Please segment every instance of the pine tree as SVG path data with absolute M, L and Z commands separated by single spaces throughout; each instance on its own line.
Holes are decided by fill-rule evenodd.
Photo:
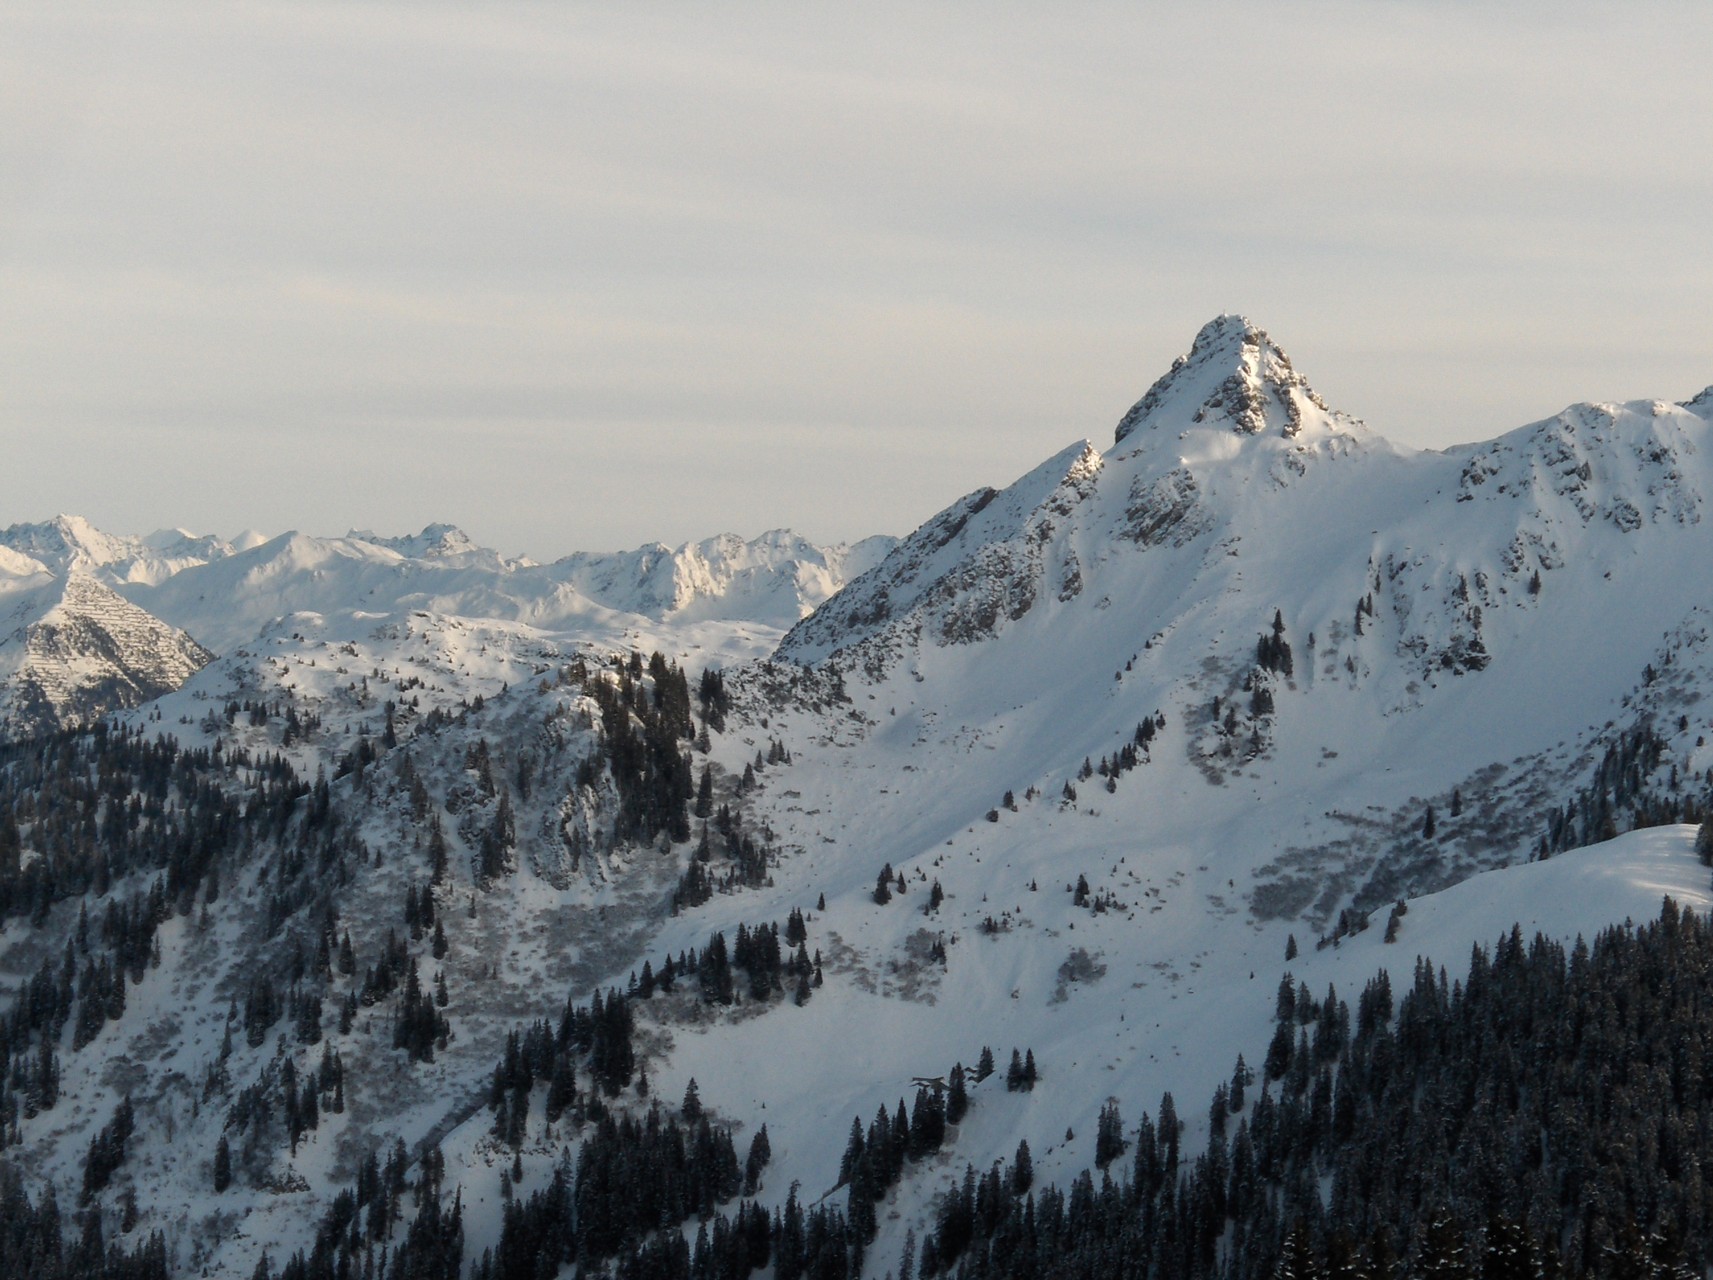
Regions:
M 968 1096 L 964 1070 L 961 1064 L 955 1064 L 949 1076 L 946 1100 L 946 1119 L 949 1124 L 956 1124 L 961 1122 L 968 1110 Z
M 1286 1237 L 1275 1274 L 1275 1280 L 1315 1280 L 1319 1273 L 1315 1264 L 1308 1227 L 1305 1222 L 1299 1220 Z
M 1095 1166 L 1102 1169 L 1123 1153 L 1126 1145 L 1117 1099 L 1109 1099 L 1102 1107 L 1097 1120 L 1095 1147 Z
M 692 1076 L 687 1084 L 680 1107 L 680 1113 L 685 1122 L 693 1122 L 702 1116 L 703 1110 L 696 1081 Z
M 1434 1214 L 1421 1240 L 1411 1273 L 1425 1280 L 1472 1280 L 1473 1274 L 1467 1255 L 1467 1248 L 1457 1221 L 1450 1211 L 1443 1207 Z
M 761 1174 L 771 1159 L 771 1147 L 765 1123 L 763 1124 L 752 1139 L 746 1156 L 744 1175 L 744 1195 L 753 1196 L 759 1188 Z
M 1021 1196 L 1027 1194 L 1033 1182 L 1032 1158 L 1026 1139 L 1019 1142 L 1012 1164 L 1011 1175 L 1011 1188 L 1014 1195 Z

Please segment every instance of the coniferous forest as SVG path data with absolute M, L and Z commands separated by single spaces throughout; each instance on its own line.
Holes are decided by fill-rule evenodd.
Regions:
M 1515 930 L 1491 949 L 1476 948 L 1467 980 L 1447 984 L 1445 970 L 1418 959 L 1414 982 L 1397 1002 L 1383 974 L 1358 994 L 1354 1011 L 1337 995 L 1281 986 L 1276 1053 L 1253 1082 L 1241 1062 L 1231 1085 L 1215 1092 L 1207 1150 L 1184 1152 L 1170 1095 L 1128 1135 L 1127 1167 L 1083 1174 L 1068 1189 L 1032 1190 L 1019 1168 L 967 1169 L 961 1191 L 946 1200 L 916 1262 L 921 1274 L 961 1277 L 1489 1277 L 1702 1275 L 1708 1266 L 1713 1194 L 1706 1175 L 1713 1139 L 1713 927 L 1667 900 L 1658 923 L 1609 931 L 1570 950 Z
M 1713 1193 L 1702 1170 L 1713 1149 L 1713 928 L 1667 901 L 1657 924 L 1612 930 L 1570 949 L 1516 932 L 1473 954 L 1468 981 L 1452 982 L 1425 957 L 1400 999 L 1382 974 L 1349 1002 L 1282 983 L 1276 1040 L 1288 1047 L 1254 1073 L 1241 1064 L 1210 1101 L 1210 1143 L 1199 1153 L 1182 1150 L 1177 1106 L 1169 1095 L 1127 1131 L 1114 1107 L 1101 1116 L 1105 1169 L 1083 1173 L 1069 1188 L 1032 1186 L 1026 1146 L 1010 1164 L 966 1173 L 916 1254 L 899 1260 L 898 1276 L 1099 1277 L 1634 1277 L 1704 1273 Z M 475 1267 L 476 1276 L 551 1276 L 573 1262 L 635 1280 L 740 1276 L 770 1265 L 780 1280 L 825 1280 L 857 1274 L 874 1227 L 874 1205 L 907 1161 L 942 1140 L 946 1115 L 930 1106 L 851 1134 L 838 1203 L 805 1208 L 794 1195 L 773 1215 L 740 1198 L 766 1166 L 754 1143 L 741 1169 L 729 1137 L 700 1116 L 615 1118 L 591 1095 L 590 1130 L 577 1159 L 508 1211 L 499 1248 Z M 309 1278 L 339 1273 L 299 1257 L 284 1274 Z M 568 1011 L 564 1044 L 574 1047 L 578 1014 Z M 695 1235 L 651 1226 L 695 1223 Z M 537 1052 L 545 1064 L 554 1051 L 545 1035 Z
M 1400 999 L 1381 974 L 1350 1003 L 1333 990 L 1319 997 L 1285 979 L 1279 992 L 1276 1044 L 1258 1073 L 1240 1063 L 1209 1102 L 1210 1140 L 1203 1151 L 1183 1150 L 1178 1106 L 1169 1094 L 1127 1130 L 1116 1105 L 1104 1110 L 1096 1151 L 1102 1165 L 1063 1187 L 1033 1185 L 1026 1144 L 1011 1163 L 967 1172 L 916 1251 L 898 1260 L 898 1277 L 1307 1278 L 1685 1277 L 1706 1272 L 1713 1192 L 1705 1173 L 1713 1144 L 1713 927 L 1667 900 L 1657 923 L 1613 929 L 1570 949 L 1515 931 L 1472 955 L 1468 979 L 1448 983 L 1445 970 L 1423 957 Z M 632 1280 L 710 1280 L 770 1268 L 779 1280 L 835 1280 L 860 1274 L 878 1202 L 905 1166 L 946 1140 L 947 1106 L 922 1090 L 915 1109 L 852 1128 L 835 1200 L 805 1207 L 795 1193 L 773 1214 L 745 1200 L 767 1163 L 763 1129 L 741 1165 L 731 1139 L 687 1101 L 676 1116 L 657 1106 L 642 1120 L 611 1114 L 594 1093 L 582 1101 L 585 1141 L 545 1187 L 511 1204 L 498 1248 L 475 1264 L 475 1277 L 552 1276 L 567 1264 Z M 509 1086 L 525 1101 L 533 1084 L 526 1062 L 595 1045 L 587 1011 L 568 1010 L 561 1032 L 515 1040 L 495 1078 L 499 1113 Z M 343 1274 L 331 1246 L 320 1259 L 295 1257 L 282 1274 L 311 1280 Z M 437 1197 L 427 1197 L 411 1238 L 446 1239 Z M 449 1274 L 418 1267 L 405 1247 L 388 1276 Z

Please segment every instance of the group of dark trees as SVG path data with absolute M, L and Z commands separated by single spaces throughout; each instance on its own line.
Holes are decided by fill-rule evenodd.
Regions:
M 1587 785 L 1563 806 L 1551 810 L 1536 853 L 1540 857 L 1614 838 L 1622 831 L 1685 822 L 1702 822 L 1713 810 L 1713 775 L 1683 774 L 1674 762 L 1663 779 L 1659 775 L 1669 745 L 1649 723 L 1623 731 L 1604 753 Z
M 767 882 L 769 864 L 774 855 L 763 832 L 759 840 L 743 826 L 742 814 L 723 804 L 713 813 L 712 822 L 703 821 L 699 840 L 692 857 L 673 894 L 671 907 L 674 914 L 705 903 L 717 892 L 728 893 L 742 887 L 759 887 Z
M 1354 1017 L 1333 991 L 1317 1001 L 1301 984 L 1281 983 L 1276 1034 L 1259 1097 L 1244 1097 L 1245 1068 L 1214 1097 L 1208 1146 L 1192 1159 L 1179 1151 L 1180 1125 L 1168 1099 L 1134 1132 L 1128 1181 L 1084 1172 L 1067 1191 L 1019 1192 L 1013 1170 L 967 1171 L 962 1187 L 947 1197 L 919 1257 L 921 1275 L 1065 1277 L 1391 1277 L 1406 1274 L 1446 1278 L 1701 1275 L 1708 1264 L 1713 1188 L 1704 1171 L 1713 1153 L 1713 928 L 1668 901 L 1656 925 L 1610 930 L 1569 950 L 1539 936 L 1529 945 L 1516 928 L 1491 951 L 1476 947 L 1468 980 L 1454 984 L 1424 959 L 1397 1010 L 1384 975 L 1368 983 Z M 1096 1155 L 1110 1165 L 1120 1153 L 1115 1106 L 1096 1134 Z
M 84 1165 L 81 1199 L 86 1205 L 109 1183 L 113 1174 L 125 1160 L 129 1141 L 135 1127 L 135 1113 L 130 1099 L 127 1095 L 119 1103 L 112 1119 L 93 1137 Z
M 725 719 L 730 709 L 730 699 L 726 686 L 723 672 L 717 668 L 706 668 L 702 673 L 699 681 L 698 696 L 706 726 L 716 732 L 724 732 Z
M 1021 1091 L 1026 1092 L 1033 1090 L 1039 1078 L 1038 1070 L 1032 1048 L 1021 1053 L 1014 1047 L 1006 1075 L 1006 1086 L 1008 1091 L 1015 1092 Z
M 574 1164 L 568 1159 L 559 1165 L 546 1187 L 507 1205 L 499 1243 L 491 1255 L 480 1262 L 472 1274 L 500 1277 L 554 1277 L 562 1264 L 579 1260 L 594 1267 L 639 1248 L 659 1228 L 670 1228 L 692 1217 L 710 1220 L 720 1205 L 746 1191 L 753 1195 L 768 1158 L 765 1126 L 751 1139 L 747 1161 L 740 1164 L 730 1129 L 712 1124 L 706 1115 L 675 1120 L 655 1105 L 641 1119 L 600 1108 L 582 1138 Z M 746 1204 L 738 1211 L 745 1220 L 754 1212 L 765 1226 L 766 1215 Z
M 253 1280 L 343 1280 L 347 1277 L 373 1277 L 377 1280 L 456 1280 L 462 1273 L 464 1248 L 462 1194 L 456 1192 L 450 1205 L 443 1204 L 444 1158 L 436 1147 L 425 1151 L 415 1165 L 416 1179 L 410 1180 L 411 1162 L 403 1142 L 395 1142 L 384 1165 L 373 1152 L 365 1158 L 351 1188 L 340 1191 L 323 1215 L 312 1248 L 295 1252 L 277 1272 L 266 1254 L 253 1272 Z M 398 1228 L 404 1217 L 403 1200 L 409 1191 L 416 1214 L 402 1233 Z
M 282 755 L 253 755 L 242 749 L 182 748 L 171 740 L 99 724 L 26 741 L 0 741 L 0 921 L 19 914 L 44 925 L 56 905 L 79 898 L 108 899 L 102 908 L 83 904 L 59 954 L 45 960 L 0 1020 L 0 1147 L 16 1137 L 19 1119 L 54 1107 L 58 1097 L 59 1059 L 68 1021 L 72 1051 L 84 1050 L 127 1006 L 127 988 L 160 962 L 158 930 L 168 919 L 217 902 L 227 878 L 262 849 L 272 854 L 261 882 L 265 954 L 245 1003 L 245 1025 L 252 1043 L 289 1010 L 309 1043 L 319 1036 L 319 976 L 303 951 L 314 920 L 330 918 L 331 902 L 365 849 L 334 820 L 327 780 L 304 783 Z
M 285 1054 L 269 1062 L 254 1081 L 239 1092 L 227 1110 L 220 1144 L 224 1157 L 217 1149 L 214 1176 L 215 1191 L 223 1192 L 232 1180 L 234 1157 L 244 1166 L 266 1168 L 277 1145 L 287 1145 L 293 1153 L 308 1133 L 319 1128 L 322 1111 L 338 1114 L 345 1109 L 344 1067 L 340 1057 L 325 1042 L 319 1066 L 300 1072 L 293 1057 Z M 229 1047 L 222 1052 L 222 1063 L 229 1054 Z
M 577 1124 L 604 1112 L 597 1095 L 613 1098 L 635 1082 L 639 1095 L 646 1093 L 646 1077 L 639 1073 L 634 1042 L 634 1002 L 672 993 L 680 982 L 693 985 L 704 1003 L 730 1005 L 737 999 L 740 978 L 751 1000 L 766 1000 L 783 993 L 788 980 L 793 981 L 799 1004 L 807 1000 L 807 990 L 822 983 L 819 955 L 811 960 L 806 947 L 806 928 L 796 911 L 786 926 L 784 946 L 778 924 L 738 927 L 735 944 L 729 947 L 722 932 L 713 933 L 706 947 L 665 956 L 658 967 L 650 960 L 631 976 L 625 993 L 612 988 L 581 1005 L 569 996 L 556 1028 L 543 1019 L 509 1035 L 502 1059 L 496 1066 L 489 1096 L 495 1134 L 515 1147 L 521 1146 L 536 1084 L 546 1082 L 545 1116 L 550 1124 L 566 1114 Z M 592 1081 L 587 1095 L 577 1087 L 579 1071 Z
M 1293 675 L 1294 665 L 1291 647 L 1284 637 L 1285 627 L 1281 612 L 1277 610 L 1269 631 L 1261 635 L 1257 644 L 1256 665 L 1263 670 L 1281 675 L 1288 679 Z
M 941 1149 L 947 1137 L 947 1126 L 960 1123 L 969 1106 L 964 1067 L 955 1065 L 941 1088 L 940 1081 L 919 1083 L 912 1108 L 908 1112 L 901 1097 L 893 1115 L 882 1105 L 865 1131 L 859 1117 L 854 1119 L 841 1163 L 839 1185 L 847 1187 L 846 1225 L 858 1250 L 872 1241 L 877 1229 L 876 1206 L 903 1175 L 907 1161 L 919 1161 Z
M 109 1243 L 105 1238 L 100 1214 L 90 1213 L 68 1223 L 51 1184 L 34 1200 L 28 1195 L 17 1172 L 0 1163 L 0 1274 L 37 1280 L 169 1280 L 168 1258 L 164 1238 L 157 1232 L 126 1247 L 117 1240 Z
M 0 741 L 0 920 L 23 914 L 39 925 L 55 903 L 89 893 L 103 897 L 113 885 L 136 873 L 161 877 L 160 892 L 172 906 L 185 910 L 214 873 L 214 896 L 218 897 L 218 862 L 248 839 L 281 835 L 292 822 L 297 801 L 311 792 L 282 756 L 254 757 L 242 750 L 184 749 L 168 738 L 146 739 L 140 732 L 103 725 L 25 741 Z M 35 857 L 22 861 L 23 829 Z M 324 817 L 311 806 L 310 819 Z
M 640 1219 L 600 1181 L 608 1171 L 598 1156 L 579 1160 L 574 1171 L 562 1163 L 547 1188 L 507 1207 L 499 1243 L 471 1268 L 471 1280 L 551 1280 L 567 1262 L 579 1261 L 621 1280 L 710 1280 L 716 1277 L 740 1277 L 772 1263 L 776 1280 L 853 1280 L 861 1253 L 853 1251 L 848 1224 L 836 1208 L 819 1204 L 805 1209 L 793 1186 L 782 1208 L 772 1214 L 745 1199 L 729 1215 L 723 1210 L 702 1218 L 693 1244 L 676 1228 L 695 1211 L 691 1201 L 671 1199 L 678 1149 L 695 1150 L 694 1139 L 686 1143 L 684 1126 L 653 1116 L 671 1160 L 619 1161 L 616 1170 L 633 1203 L 664 1207 L 664 1218 Z M 620 1212 L 609 1216 L 606 1205 L 617 1205 Z M 668 1229 L 652 1230 L 655 1221 Z
M 1130 739 L 1109 756 L 1103 755 L 1097 764 L 1086 756 L 1077 774 L 1077 781 L 1087 781 L 1097 774 L 1105 780 L 1106 789 L 1110 792 L 1116 791 L 1117 778 L 1149 760 L 1149 748 L 1156 734 L 1165 725 L 1164 716 L 1157 713 L 1140 721 Z M 1076 793 L 1067 781 L 1065 798 L 1074 801 Z M 1015 808 L 1008 791 L 1006 808 Z M 997 821 L 997 812 L 990 817 Z
M 691 834 L 687 806 L 693 794 L 692 768 L 686 746 L 695 736 L 687 679 L 681 669 L 656 651 L 648 661 L 646 683 L 640 654 L 633 654 L 629 664 L 589 680 L 584 687 L 600 708 L 603 735 L 597 763 L 609 769 L 620 798 L 614 826 L 614 840 L 645 842 L 666 831 L 674 842 L 688 840 Z

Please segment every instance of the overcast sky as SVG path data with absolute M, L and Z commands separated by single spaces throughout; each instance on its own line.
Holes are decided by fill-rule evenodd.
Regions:
M 1713 5 L 1696 4 L 1252 3 L 1079 5 L 174 5 L 35 6 L 0 2 L 0 524 L 73 510 L 118 533 L 182 524 L 198 531 L 404 532 L 444 518 L 504 551 L 538 556 L 788 526 L 822 542 L 909 529 L 978 484 L 1004 484 L 1077 437 L 1109 444 L 1113 424 L 1213 314 L 1238 310 L 1268 329 L 1327 400 L 1401 442 L 1434 447 L 1493 435 L 1585 399 L 1688 398 L 1713 378 Z

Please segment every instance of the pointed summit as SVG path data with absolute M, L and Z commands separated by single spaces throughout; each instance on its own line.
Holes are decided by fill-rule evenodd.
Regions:
M 1267 333 L 1242 316 L 1227 314 L 1212 320 L 1199 331 L 1188 354 L 1177 358 L 1171 367 L 1127 413 L 1116 428 L 1115 445 L 1142 429 L 1169 427 L 1181 430 L 1193 425 L 1224 426 L 1243 436 L 1274 435 L 1289 438 L 1299 435 L 1310 422 L 1332 427 L 1340 434 L 1354 434 L 1360 424 L 1330 410 Z

